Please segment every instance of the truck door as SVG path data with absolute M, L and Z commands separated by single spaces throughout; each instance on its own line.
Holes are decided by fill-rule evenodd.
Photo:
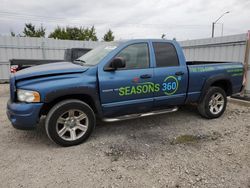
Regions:
M 138 113 L 145 112 L 151 109 L 153 105 L 153 94 L 154 90 L 153 77 L 153 68 L 150 68 L 150 60 L 148 43 L 144 42 L 142 43 L 137 43 L 129 45 L 122 49 L 115 57 L 123 57 L 126 62 L 126 67 L 112 71 L 98 70 L 99 84 L 100 95 L 104 116 L 109 117 L 122 115 L 127 114 Z
M 187 89 L 188 81 L 188 73 L 185 61 L 185 59 L 179 59 L 178 54 L 175 47 L 173 43 L 167 42 L 154 42 L 152 43 L 154 54 L 154 60 L 155 64 L 154 73 L 154 82 L 160 85 L 160 91 L 154 93 L 154 107 L 169 106 L 183 104 L 185 101 Z

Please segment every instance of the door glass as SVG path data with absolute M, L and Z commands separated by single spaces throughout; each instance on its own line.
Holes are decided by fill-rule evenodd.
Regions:
M 153 44 L 156 61 L 156 62 L 157 67 L 164 67 L 179 66 L 179 62 L 175 47 L 172 44 L 164 42 L 154 42 Z
M 148 68 L 149 66 L 149 52 L 147 43 L 137 43 L 139 44 L 134 44 L 127 47 L 120 52 L 116 57 L 121 57 L 125 59 L 126 63 L 126 67 L 121 69 L 139 69 Z

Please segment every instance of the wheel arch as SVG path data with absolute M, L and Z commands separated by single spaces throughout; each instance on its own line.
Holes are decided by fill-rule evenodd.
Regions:
M 223 80 L 218 80 L 212 83 L 210 86 L 214 86 L 222 88 L 225 92 L 226 92 L 227 96 L 231 96 L 232 94 L 232 84 L 230 80 L 225 79 Z
M 222 88 L 226 93 L 227 96 L 231 96 L 232 94 L 232 84 L 229 76 L 224 74 L 220 74 L 222 75 L 219 75 L 208 78 L 203 86 L 200 98 L 200 102 L 210 87 L 214 86 Z
M 46 95 L 44 102 L 44 104 L 40 112 L 40 115 L 47 115 L 50 109 L 56 104 L 64 100 L 71 99 L 77 99 L 86 103 L 93 109 L 94 113 L 98 116 L 102 116 L 102 112 L 99 98 L 98 94 L 94 91 L 90 89 L 87 90 L 82 88 L 78 88 L 77 90 L 67 89 L 59 91 L 54 92 Z

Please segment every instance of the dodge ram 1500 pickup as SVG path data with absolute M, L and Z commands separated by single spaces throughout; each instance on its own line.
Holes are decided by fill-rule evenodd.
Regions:
M 152 40 L 148 39 L 106 43 L 85 54 L 74 62 L 64 62 L 41 65 L 25 69 L 11 75 L 10 82 L 10 99 L 7 105 L 7 115 L 13 126 L 19 129 L 34 129 L 41 116 L 46 115 L 45 127 L 48 137 L 56 143 L 62 146 L 70 146 L 80 144 L 88 138 L 94 129 L 97 117 L 108 122 L 165 113 L 176 111 L 181 104 L 196 103 L 200 114 L 206 118 L 217 118 L 221 116 L 226 108 L 228 96 L 241 91 L 243 76 L 243 63 L 223 62 L 186 62 L 182 49 L 176 41 L 160 40 Z

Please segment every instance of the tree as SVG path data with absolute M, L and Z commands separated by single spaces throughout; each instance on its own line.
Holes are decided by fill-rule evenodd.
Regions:
M 36 25 L 34 25 L 31 23 L 26 23 L 23 31 L 24 37 L 45 37 L 45 31 L 46 29 L 41 25 L 37 30 L 35 26 Z
M 66 33 L 66 39 L 71 40 L 80 40 L 82 36 L 81 37 L 82 33 L 81 35 L 82 31 L 82 28 L 72 27 L 66 27 L 65 31 Z
M 84 30 L 85 36 L 85 40 L 89 41 L 90 40 L 94 41 L 98 41 L 98 39 L 96 35 L 95 27 L 93 25 L 90 29 L 88 28 Z
M 114 38 L 113 33 L 110 28 L 104 36 L 103 39 L 105 41 L 114 41 L 115 36 Z
M 68 39 L 67 33 L 65 28 L 62 28 L 58 26 L 57 25 L 57 29 L 56 27 L 52 33 L 50 33 L 49 38 L 62 39 Z
M 77 27 L 71 27 L 67 26 L 66 28 L 58 26 L 51 34 L 50 32 L 49 38 L 61 39 L 68 40 L 74 40 L 97 41 L 98 39 L 96 35 L 95 27 L 93 25 L 91 28 Z

